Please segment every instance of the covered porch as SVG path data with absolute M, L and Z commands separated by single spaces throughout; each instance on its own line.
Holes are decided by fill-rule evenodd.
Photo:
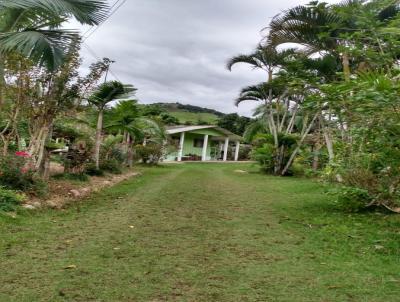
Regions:
M 205 125 L 203 126 L 178 126 L 167 129 L 167 133 L 176 146 L 177 150 L 166 154 L 165 161 L 226 161 L 238 161 L 239 157 L 240 145 L 242 138 L 225 129 L 215 126 Z

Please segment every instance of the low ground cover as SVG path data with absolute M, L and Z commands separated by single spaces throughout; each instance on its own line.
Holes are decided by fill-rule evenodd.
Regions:
M 258 168 L 247 164 L 182 164 L 157 167 L 140 168 L 141 175 L 104 190 L 62 211 L 47 210 L 20 213 L 14 218 L 6 214 L 0 215 L 0 256 L 2 267 L 6 268 L 0 276 L 0 301 L 398 301 L 400 281 L 400 216 L 383 213 L 345 213 L 336 209 L 333 196 L 325 195 L 325 189 L 321 184 L 304 179 L 269 177 L 258 173 Z

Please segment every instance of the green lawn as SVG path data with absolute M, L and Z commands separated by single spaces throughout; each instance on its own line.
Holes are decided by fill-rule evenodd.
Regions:
M 246 164 L 182 164 L 151 168 L 142 168 L 143 175 L 97 194 L 83 203 L 63 211 L 47 211 L 21 214 L 14 219 L 2 214 L 0 218 L 0 248 L 1 252 L 0 301 L 228 301 L 400 301 L 400 216 L 377 214 L 345 214 L 335 210 L 331 196 L 325 194 L 321 185 L 308 180 L 270 177 L 258 173 L 256 168 Z M 251 173 L 236 173 L 236 169 L 246 170 Z
M 198 113 L 182 111 L 173 111 L 169 112 L 169 114 L 177 118 L 180 122 L 180 123 L 191 122 L 195 124 L 196 124 L 200 121 L 202 122 L 206 122 L 210 124 L 214 124 L 218 121 L 218 116 L 215 115 L 210 113 Z

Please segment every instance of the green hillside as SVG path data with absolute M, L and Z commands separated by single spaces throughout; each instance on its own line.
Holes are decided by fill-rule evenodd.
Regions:
M 210 113 L 197 113 L 185 111 L 169 111 L 170 114 L 175 117 L 181 122 L 179 123 L 185 123 L 190 122 L 196 124 L 201 124 L 201 122 L 204 122 L 209 124 L 213 124 L 217 122 L 218 118 L 219 117 L 214 114 Z
M 212 109 L 191 105 L 187 105 L 179 103 L 154 103 L 158 106 L 169 113 L 171 115 L 177 118 L 181 124 L 189 123 L 198 124 L 215 124 L 219 118 L 224 116 L 225 114 L 221 112 Z

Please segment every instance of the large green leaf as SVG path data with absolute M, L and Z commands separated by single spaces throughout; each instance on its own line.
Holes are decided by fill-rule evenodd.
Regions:
M 64 55 L 72 41 L 80 36 L 74 31 L 60 30 L 32 30 L 30 31 L 2 33 L 0 35 L 0 53 L 7 53 L 16 51 L 38 63 L 41 65 L 45 65 L 48 69 L 53 70 L 62 64 L 64 57 Z
M 94 25 L 98 24 L 106 18 L 108 6 L 106 0 L 2 0 L 0 3 L 0 10 L 9 9 L 22 9 L 27 11 L 32 10 L 41 10 L 53 15 L 59 15 L 73 17 L 83 24 Z

